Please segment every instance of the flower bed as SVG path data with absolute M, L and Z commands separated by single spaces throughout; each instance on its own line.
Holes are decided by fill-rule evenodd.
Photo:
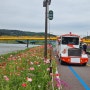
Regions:
M 49 59 L 44 59 L 43 55 L 44 50 L 44 46 L 40 46 L 32 48 L 31 48 L 21 51 L 20 51 L 16 53 L 8 54 L 1 56 L 0 57 L 0 90 L 52 90 L 52 85 L 50 73 L 50 61 Z M 56 66 L 54 58 L 52 56 L 52 60 L 53 70 L 55 73 L 55 68 Z M 50 57 L 50 52 L 48 48 L 48 58 Z

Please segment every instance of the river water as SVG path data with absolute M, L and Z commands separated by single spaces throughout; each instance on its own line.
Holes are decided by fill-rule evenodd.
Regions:
M 0 43 L 0 55 L 10 53 L 14 51 L 21 50 L 23 50 L 27 48 L 27 45 L 25 44 L 10 44 L 4 43 Z M 33 45 L 29 44 L 28 46 L 29 48 L 32 47 L 39 46 L 37 45 Z

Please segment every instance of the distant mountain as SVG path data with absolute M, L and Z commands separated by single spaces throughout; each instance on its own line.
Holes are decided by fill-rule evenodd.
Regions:
M 46 35 L 42 32 L 38 33 L 34 32 L 30 32 L 17 30 L 12 30 L 4 29 L 0 29 L 0 36 L 6 35 L 11 36 L 42 36 Z M 56 36 L 52 34 L 51 34 L 47 34 L 47 36 Z

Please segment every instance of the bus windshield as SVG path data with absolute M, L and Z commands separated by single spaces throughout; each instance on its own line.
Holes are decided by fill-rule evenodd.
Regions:
M 79 37 L 62 37 L 62 44 L 69 44 L 78 45 L 79 43 Z

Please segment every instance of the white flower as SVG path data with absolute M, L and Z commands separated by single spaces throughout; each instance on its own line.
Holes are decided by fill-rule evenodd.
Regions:
M 42 86 L 38 85 L 39 88 Z

